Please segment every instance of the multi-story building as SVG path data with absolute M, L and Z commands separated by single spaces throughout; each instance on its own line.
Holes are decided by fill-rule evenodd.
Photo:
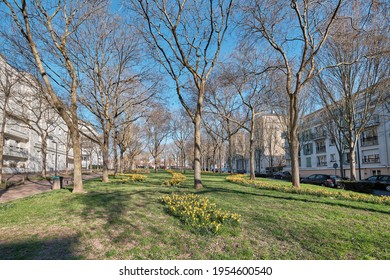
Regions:
M 285 131 L 283 123 L 276 114 L 265 114 L 259 115 L 256 119 L 255 128 L 255 173 L 271 173 L 282 169 L 285 165 L 285 147 L 283 135 L 283 131 Z M 248 173 L 250 164 L 249 161 L 249 144 L 248 133 L 241 131 L 233 137 L 235 152 L 234 150 L 233 170 L 235 172 L 240 172 Z
M 46 144 L 46 171 L 73 169 L 73 154 L 68 137 L 67 128 L 65 124 L 55 111 L 49 106 L 38 90 L 34 85 L 34 81 L 29 74 L 20 72 L 10 66 L 0 55 L 0 108 L 1 112 L 0 117 L 0 125 L 5 121 L 4 136 L 3 163 L 3 173 L 25 173 L 40 172 L 42 169 L 42 152 L 44 147 L 42 141 Z M 7 116 L 4 121 L 3 115 Z
M 341 175 L 343 177 L 351 177 L 349 158 L 350 157 L 347 143 L 336 139 L 334 134 L 330 133 L 329 127 L 325 123 L 324 117 L 326 114 L 325 109 L 321 109 L 304 117 L 302 122 L 304 125 L 301 130 L 300 137 L 300 150 L 299 159 L 301 176 L 307 176 L 314 173 L 331 174 Z M 357 140 L 355 157 L 356 161 L 356 175 L 357 179 L 364 179 L 372 175 L 383 174 L 390 174 L 390 107 L 388 101 L 377 105 L 369 120 L 366 124 L 362 133 Z M 287 154 L 287 163 L 286 170 L 289 170 L 290 162 L 290 158 Z M 341 170 L 340 165 L 342 165 L 343 174 L 340 174 Z M 342 135 L 341 130 L 338 134 Z M 343 137 L 338 138 L 343 140 Z

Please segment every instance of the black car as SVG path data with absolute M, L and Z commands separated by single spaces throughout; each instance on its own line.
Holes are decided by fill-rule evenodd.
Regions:
M 276 172 L 273 174 L 273 178 L 275 179 L 279 179 L 291 181 L 292 176 L 290 172 L 288 171 L 279 171 L 281 172 Z
M 371 188 L 381 190 L 385 190 L 390 191 L 390 175 L 373 175 L 364 180 L 360 181 L 371 186 Z
M 341 177 L 336 175 L 318 174 L 313 174 L 305 178 L 301 178 L 300 182 L 303 183 L 313 184 L 318 185 L 330 187 L 338 187 L 338 184 L 341 179 L 342 181 L 342 178 Z

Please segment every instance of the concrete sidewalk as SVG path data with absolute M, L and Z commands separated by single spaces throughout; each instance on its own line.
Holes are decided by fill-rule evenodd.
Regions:
M 36 181 L 32 181 L 26 180 L 24 183 L 19 185 L 10 187 L 5 189 L 0 189 L 0 203 L 2 203 L 34 195 L 40 193 L 52 190 L 52 182 L 46 180 Z M 65 177 L 63 180 L 63 186 L 65 186 L 73 184 L 73 177 Z M 89 175 L 83 175 L 83 180 L 86 180 L 101 177 L 101 174 L 93 174 Z

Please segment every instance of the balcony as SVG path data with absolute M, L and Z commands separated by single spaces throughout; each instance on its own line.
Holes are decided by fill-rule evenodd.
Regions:
M 317 146 L 316 151 L 317 154 L 322 153 L 326 153 L 326 147 L 318 147 Z
M 369 146 L 378 145 L 378 137 L 371 137 L 369 138 L 365 138 L 361 139 L 361 146 L 364 147 Z
M 327 166 L 327 162 L 317 162 L 317 167 L 322 167 Z
M 364 157 L 362 161 L 362 163 L 367 164 L 381 163 L 380 162 L 380 160 L 379 155 L 374 156 L 376 157 Z
M 312 133 L 312 139 L 315 140 L 319 139 L 323 139 L 327 137 L 327 132 L 325 131 L 317 131 L 314 133 Z
M 4 156 L 11 159 L 16 159 L 23 160 L 28 159 L 28 152 L 27 150 L 23 148 L 19 148 L 10 146 L 5 146 L 4 149 Z
M 6 130 L 4 134 L 5 138 L 8 138 L 17 140 L 21 142 L 28 142 L 29 138 L 29 136 L 27 130 L 20 127 L 11 126 L 7 126 Z

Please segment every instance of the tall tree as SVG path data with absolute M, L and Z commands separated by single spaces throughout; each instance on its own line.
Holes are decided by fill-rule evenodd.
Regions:
M 325 112 L 328 118 L 341 134 L 341 142 L 347 145 L 349 154 L 350 179 L 356 180 L 356 149 L 358 140 L 372 119 L 377 115 L 376 107 L 383 102 L 384 95 L 390 83 L 390 51 L 389 22 L 384 15 L 385 4 L 375 3 L 369 7 L 372 11 L 370 17 L 365 10 L 370 5 L 353 3 L 349 12 L 343 13 L 343 17 L 337 20 L 332 30 L 327 44 L 321 57 L 321 62 L 326 68 L 318 77 L 315 84 L 315 88 L 319 93 L 321 104 L 326 108 Z M 334 67 L 327 67 L 327 65 L 334 65 Z M 338 139 L 337 134 L 333 137 Z
M 193 132 L 191 128 L 190 121 L 187 114 L 181 110 L 181 111 L 176 114 L 174 112 L 172 119 L 172 135 L 174 143 L 179 150 L 179 161 L 180 169 L 185 173 L 185 169 L 187 160 L 186 146 Z
M 264 51 L 268 51 L 268 55 L 282 62 L 277 66 L 284 78 L 285 94 L 285 99 L 288 106 L 287 139 L 290 151 L 292 175 L 292 184 L 296 187 L 300 187 L 299 170 L 299 141 L 298 134 L 300 93 L 309 82 L 316 76 L 316 59 L 328 36 L 330 29 L 333 24 L 342 4 L 343 0 L 312 1 L 308 0 L 299 1 L 293 0 L 289 1 L 290 5 L 286 5 L 286 1 L 275 0 L 270 1 L 253 0 L 255 1 L 243 1 L 241 6 L 243 14 L 241 23 L 247 34 L 246 38 L 257 41 Z M 266 46 L 270 46 L 270 50 L 265 50 Z
M 131 7 L 139 14 L 144 25 L 141 30 L 148 30 L 142 33 L 151 47 L 156 58 L 174 81 L 178 98 L 192 120 L 194 127 L 194 185 L 196 189 L 202 188 L 201 173 L 201 117 L 206 83 L 218 59 L 228 26 L 232 8 L 232 0 L 189 1 L 185 0 L 178 1 L 134 0 Z M 196 89 L 196 108 L 191 107 L 185 93 L 184 86 L 190 80 Z
M 158 104 L 155 108 L 152 109 L 148 118 L 146 125 L 146 130 L 148 141 L 148 149 L 154 161 L 154 169 L 157 173 L 159 163 L 158 162 L 159 157 L 163 151 L 168 137 L 171 133 L 170 121 L 171 117 L 170 114 L 162 105 Z
M 2 0 L 8 10 L 8 15 L 15 24 L 19 33 L 28 46 L 27 50 L 34 61 L 35 65 L 41 76 L 44 84 L 47 91 L 48 99 L 51 105 L 60 115 L 68 127 L 73 146 L 74 158 L 74 185 L 73 192 L 77 193 L 83 192 L 80 139 L 77 97 L 78 83 L 77 71 L 74 62 L 71 57 L 71 52 L 69 48 L 69 41 L 71 37 L 80 26 L 99 8 L 104 1 L 71 1 L 73 0 L 66 1 L 58 0 L 55 5 L 49 2 L 43 2 L 38 0 L 30 1 L 14 1 Z M 62 86 L 67 96 L 66 100 L 61 98 L 59 90 Z M 60 83 L 61 87 L 55 87 L 56 82 Z M 57 81 L 53 80 L 55 76 L 59 79 Z M 54 59 L 51 64 L 50 59 Z
M 103 182 L 108 182 L 109 154 L 111 131 L 114 135 L 114 141 L 117 141 L 117 137 L 115 137 L 117 130 L 113 131 L 121 115 L 148 100 L 155 93 L 149 88 L 145 88 L 143 82 L 144 77 L 139 68 L 140 60 L 139 43 L 135 34 L 129 26 L 125 29 L 125 21 L 117 16 L 110 13 L 108 9 L 102 10 L 91 19 L 88 23 L 78 30 L 74 43 L 78 52 L 77 57 L 81 74 L 82 84 L 81 90 L 82 94 L 80 99 L 82 104 L 93 114 L 98 124 L 98 128 L 103 134 L 101 145 L 103 153 Z

